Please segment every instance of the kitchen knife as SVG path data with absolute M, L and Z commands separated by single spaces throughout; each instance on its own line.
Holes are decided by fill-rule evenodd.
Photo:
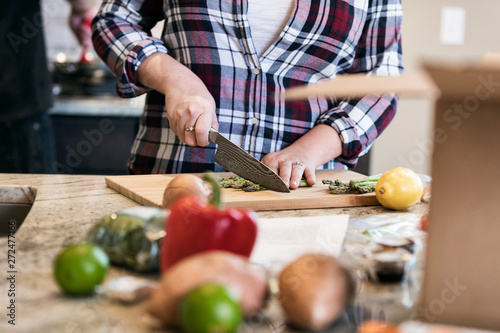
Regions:
M 284 182 L 275 172 L 241 148 L 223 136 L 215 129 L 211 128 L 209 135 L 209 140 L 217 145 L 217 150 L 215 156 L 215 162 L 223 167 L 239 176 L 251 181 L 264 187 L 264 188 L 280 192 L 291 192 Z

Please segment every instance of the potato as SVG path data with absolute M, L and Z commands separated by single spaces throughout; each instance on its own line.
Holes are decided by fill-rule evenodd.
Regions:
M 168 209 L 173 203 L 182 197 L 187 196 L 194 196 L 206 201 L 207 201 L 210 196 L 212 192 L 208 184 L 204 182 L 201 178 L 191 174 L 181 174 L 176 176 L 173 180 L 169 182 L 164 192 L 162 206 L 164 209 Z
M 147 311 L 159 319 L 166 326 L 179 326 L 180 320 L 179 306 L 185 294 L 196 287 L 208 282 L 221 284 L 227 287 L 235 294 L 241 305 L 243 314 L 247 316 L 253 314 L 261 308 L 266 298 L 268 287 L 267 273 L 264 268 L 251 263 L 248 258 L 225 251 L 216 250 L 204 252 L 190 256 L 180 261 L 173 266 L 162 276 L 159 288 L 154 292 L 147 307 Z
M 284 268 L 279 274 L 279 300 L 290 323 L 299 328 L 309 330 L 320 330 L 325 328 L 341 315 L 346 305 L 352 301 L 355 291 L 355 282 L 350 272 L 334 257 L 318 254 L 305 254 Z

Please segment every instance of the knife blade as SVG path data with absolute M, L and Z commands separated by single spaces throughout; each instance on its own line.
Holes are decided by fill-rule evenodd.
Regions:
M 241 148 L 226 138 L 215 129 L 211 128 L 209 135 L 209 140 L 217 145 L 217 150 L 215 156 L 215 162 L 223 167 L 239 176 L 258 184 L 268 189 L 280 192 L 291 192 L 284 182 L 275 172 Z

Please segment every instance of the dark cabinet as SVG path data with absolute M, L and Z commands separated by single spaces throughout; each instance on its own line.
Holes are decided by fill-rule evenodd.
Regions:
M 139 117 L 114 117 L 71 115 L 56 115 L 51 116 L 55 136 L 56 150 L 56 168 L 58 173 L 81 174 L 91 174 L 114 175 L 127 174 L 126 163 L 129 157 L 131 148 L 137 132 Z
M 132 99 L 124 99 L 113 95 L 91 96 L 76 95 L 72 96 L 61 95 L 56 97 L 54 105 L 50 112 L 55 139 L 56 164 L 55 168 L 57 173 L 74 174 L 127 175 L 127 163 L 132 145 L 138 129 L 139 120 L 144 104 L 145 96 Z

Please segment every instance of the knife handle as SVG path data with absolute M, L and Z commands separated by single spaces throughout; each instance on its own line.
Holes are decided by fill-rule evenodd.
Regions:
M 209 133 L 209 140 L 214 143 L 216 143 L 216 140 L 219 133 L 218 132 L 215 128 L 211 127 Z

